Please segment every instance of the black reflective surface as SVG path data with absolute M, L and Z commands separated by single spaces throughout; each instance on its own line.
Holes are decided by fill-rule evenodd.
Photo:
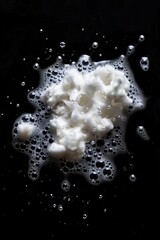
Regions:
M 33 239 L 40 237 L 47 239 L 59 239 L 63 236 L 72 238 L 89 236 L 94 238 L 97 233 L 99 238 L 103 236 L 107 239 L 116 237 L 128 239 L 143 239 L 151 228 L 151 224 L 155 218 L 158 206 L 156 203 L 157 199 L 156 195 L 159 188 L 158 174 L 159 170 L 160 136 L 160 74 L 159 67 L 160 61 L 159 57 L 160 47 L 160 23 L 159 16 L 160 6 L 159 1 L 104 1 L 85 1 L 81 0 L 55 1 L 48 0 L 34 1 L 12 1 L 0 1 L 0 30 L 1 34 L 0 55 L 0 80 L 1 84 L 0 105 L 0 150 L 1 156 L 0 179 L 0 214 L 6 239 L 11 236 L 22 240 L 24 236 Z M 126 53 L 127 46 L 131 44 L 135 45 L 140 34 L 145 34 L 145 41 L 137 46 L 135 53 L 131 56 L 129 61 L 137 82 L 143 91 L 147 99 L 146 109 L 133 115 L 129 120 L 126 137 L 127 146 L 130 154 L 124 154 L 116 158 L 117 176 L 112 183 L 104 183 L 99 186 L 92 186 L 81 176 L 69 176 L 71 187 L 67 193 L 61 189 L 61 183 L 63 176 L 56 167 L 46 165 L 42 170 L 40 177 L 37 181 L 33 182 L 27 177 L 28 163 L 28 157 L 15 151 L 11 144 L 12 139 L 11 132 L 14 121 L 21 113 L 34 111 L 34 107 L 29 104 L 26 97 L 29 90 L 37 86 L 39 82 L 39 75 L 33 68 L 33 64 L 38 61 L 41 67 L 46 67 L 55 62 L 57 56 L 64 54 L 64 63 L 75 61 L 83 54 L 91 54 L 93 60 L 97 61 L 115 58 Z M 138 125 L 144 125 L 150 137 L 150 141 L 144 141 L 137 135 L 135 130 Z M 139 61 L 142 56 L 148 56 L 150 63 L 149 71 L 145 72 L 140 68 Z M 95 40 L 100 44 L 97 50 L 91 52 L 91 45 Z M 129 178 L 132 173 L 136 176 L 136 182 L 131 182 Z M 58 44 L 62 41 L 66 41 L 66 46 L 63 50 Z M 156 226 L 152 230 L 152 234 L 156 233 Z

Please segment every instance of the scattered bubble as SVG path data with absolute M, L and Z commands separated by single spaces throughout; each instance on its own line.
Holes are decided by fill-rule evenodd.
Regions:
M 88 216 L 86 215 L 88 214 L 83 214 L 83 219 L 86 220 Z
M 94 49 L 98 48 L 98 43 L 97 42 L 93 42 L 92 44 L 92 48 L 94 48 Z
M 103 195 L 101 193 L 99 196 L 99 199 L 102 199 L 103 197 Z
M 61 186 L 62 190 L 66 192 L 69 191 L 70 187 L 70 182 L 66 179 L 64 179 L 61 184 Z
M 33 65 L 33 69 L 38 70 L 39 69 L 39 65 L 40 64 L 36 63 Z
M 20 104 L 18 103 L 17 102 L 16 107 L 20 107 Z
M 62 41 L 61 43 L 60 41 L 60 47 L 63 49 L 66 45 L 66 43 Z
M 139 38 L 140 43 L 141 42 L 145 40 L 145 36 L 144 35 L 140 35 Z
M 131 182 L 135 182 L 136 181 L 136 177 L 135 174 L 131 174 L 129 177 L 129 179 Z
M 133 45 L 130 45 L 128 46 L 127 55 L 130 55 L 134 52 L 135 48 Z
M 61 204 L 59 204 L 57 208 L 58 208 L 59 211 L 63 211 L 63 205 Z
M 148 71 L 149 69 L 149 61 L 148 57 L 142 57 L 140 60 L 140 66 L 143 71 Z
M 145 128 L 142 126 L 138 126 L 136 130 L 137 133 L 142 139 L 147 141 L 150 140 L 150 139 Z
M 25 86 L 26 83 L 23 81 L 22 83 L 21 81 L 21 86 Z

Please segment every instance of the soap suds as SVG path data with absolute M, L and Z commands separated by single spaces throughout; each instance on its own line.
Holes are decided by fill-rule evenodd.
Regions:
M 126 125 L 129 116 L 135 111 L 144 108 L 145 104 L 145 99 L 134 79 L 134 77 L 128 63 L 127 57 L 122 55 L 118 59 L 98 62 L 93 62 L 90 57 L 86 55 L 82 55 L 77 62 L 70 65 L 62 63 L 62 58 L 58 57 L 56 63 L 45 69 L 40 69 L 39 65 L 36 65 L 36 69 L 40 72 L 41 81 L 39 87 L 28 93 L 28 99 L 35 107 L 35 112 L 32 114 L 24 114 L 16 120 L 13 129 L 13 147 L 29 156 L 29 167 L 28 174 L 31 179 L 37 179 L 39 175 L 41 167 L 51 161 L 55 162 L 66 176 L 72 173 L 81 174 L 91 183 L 97 185 L 104 181 L 110 181 L 114 179 L 116 172 L 116 167 L 114 163 L 114 159 L 115 155 L 126 151 L 126 145 L 124 140 Z M 26 128 L 21 126 L 28 126 L 27 132 L 25 133 Z M 34 128 L 28 128 L 34 125 Z

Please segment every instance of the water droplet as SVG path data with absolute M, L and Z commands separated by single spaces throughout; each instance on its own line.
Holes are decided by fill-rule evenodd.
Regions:
M 60 42 L 60 47 L 63 49 L 66 45 L 66 43 L 64 42 Z

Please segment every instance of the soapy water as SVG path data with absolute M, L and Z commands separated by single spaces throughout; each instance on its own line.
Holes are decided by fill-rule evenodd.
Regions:
M 126 144 L 124 140 L 127 121 L 129 117 L 132 113 L 145 107 L 145 99 L 136 82 L 128 62 L 128 57 L 134 50 L 134 46 L 130 45 L 128 48 L 127 56 L 121 55 L 119 58 L 105 61 L 93 62 L 89 55 L 83 55 L 78 59 L 77 63 L 73 62 L 72 64 L 63 64 L 62 57 L 58 57 L 55 63 L 45 69 L 41 69 L 38 63 L 34 63 L 34 69 L 40 72 L 40 82 L 39 86 L 28 94 L 28 101 L 35 106 L 35 112 L 32 114 L 29 113 L 23 114 L 15 121 L 12 134 L 13 134 L 13 146 L 19 151 L 29 156 L 29 162 L 28 175 L 32 180 L 36 180 L 39 177 L 41 168 L 48 163 L 53 162 L 58 165 L 59 168 L 63 173 L 66 179 L 68 174 L 78 174 L 82 175 L 92 184 L 97 185 L 105 181 L 112 181 L 116 175 L 116 167 L 114 163 L 114 157 L 118 154 L 123 153 L 127 151 Z M 94 137 L 93 140 L 86 142 L 85 147 L 85 151 L 83 155 L 80 159 L 78 158 L 73 161 L 64 158 L 62 159 L 56 159 L 50 156 L 47 147 L 55 141 L 55 137 L 50 128 L 51 108 L 45 105 L 41 98 L 44 92 L 53 84 L 58 85 L 64 78 L 67 69 L 74 68 L 83 74 L 91 72 L 100 67 L 108 65 L 108 64 L 112 66 L 117 70 L 123 71 L 129 83 L 129 87 L 128 96 L 132 101 L 125 111 L 123 117 L 117 120 L 115 116 L 111 116 L 114 123 L 114 128 L 106 134 L 103 138 L 98 136 Z M 25 138 L 19 136 L 19 127 L 25 123 L 33 125 L 33 133 Z M 68 191 L 70 187 L 70 183 L 65 179 L 62 183 L 62 188 L 64 191 Z M 143 41 L 145 37 L 141 36 L 138 41 Z M 97 48 L 98 44 L 93 43 L 93 47 Z

